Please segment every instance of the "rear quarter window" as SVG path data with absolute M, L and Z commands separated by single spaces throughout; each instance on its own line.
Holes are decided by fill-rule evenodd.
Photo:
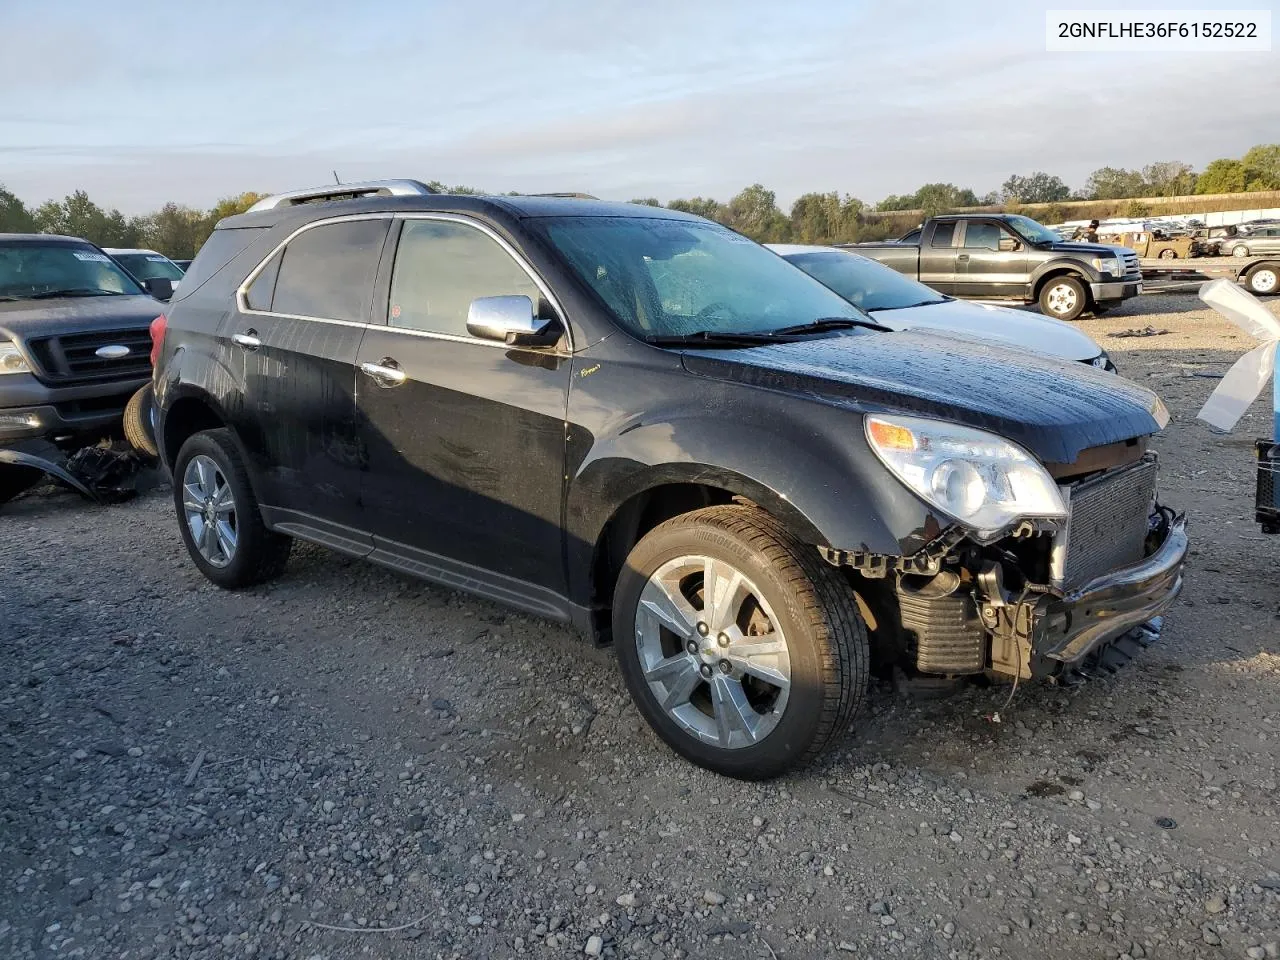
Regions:
M 177 288 L 172 303 L 190 296 L 198 288 L 220 271 L 235 257 L 263 235 L 266 227 L 235 229 L 216 229 L 205 242 L 190 265 Z

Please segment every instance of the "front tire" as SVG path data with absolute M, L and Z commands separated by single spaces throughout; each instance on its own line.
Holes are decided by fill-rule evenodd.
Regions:
M 753 506 L 729 505 L 701 509 L 669 520 L 648 533 L 633 549 L 614 590 L 613 635 L 622 674 L 641 714 L 668 746 L 693 763 L 723 775 L 750 780 L 771 778 L 817 757 L 844 733 L 867 695 L 869 653 L 867 633 L 848 582 L 810 546 L 797 541 L 764 512 Z
M 1246 276 L 1246 285 L 1250 292 L 1256 295 L 1273 295 L 1280 291 L 1280 263 L 1264 263 L 1252 268 Z
M 1244 245 L 1237 245 L 1232 248 L 1232 256 L 1238 258 L 1244 258 L 1249 256 L 1249 248 Z
M 210 581 L 229 590 L 255 585 L 277 577 L 285 568 L 293 540 L 266 529 L 249 481 L 247 471 L 230 432 L 224 428 L 196 433 L 182 445 L 173 470 L 173 490 L 181 534 L 193 562 Z
M 136 450 L 153 459 L 158 459 L 159 453 L 154 431 L 154 414 L 153 389 L 151 384 L 146 384 L 132 395 L 125 408 L 123 418 L 123 427 L 126 439 Z
M 1160 251 L 1159 255 L 1159 259 L 1175 259 L 1177 255 L 1176 251 L 1171 248 L 1167 248 Z
M 1048 281 L 1041 290 L 1039 298 L 1039 306 L 1042 313 L 1055 319 L 1066 321 L 1073 321 L 1081 315 L 1088 305 L 1088 298 L 1083 284 L 1074 276 L 1058 276 Z

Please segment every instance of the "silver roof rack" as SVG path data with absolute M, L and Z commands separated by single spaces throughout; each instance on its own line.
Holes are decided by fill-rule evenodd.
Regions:
M 329 200 L 348 199 L 370 196 L 420 196 L 437 193 L 431 187 L 417 180 L 395 179 L 347 183 L 291 191 L 266 197 L 252 205 L 247 212 L 254 212 L 286 206 Z

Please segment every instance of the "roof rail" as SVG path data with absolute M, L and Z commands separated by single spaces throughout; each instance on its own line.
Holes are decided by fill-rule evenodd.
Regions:
M 291 191 L 266 197 L 252 205 L 247 212 L 254 212 L 307 203 L 373 196 L 400 196 L 429 195 L 437 192 L 418 180 L 393 179 L 386 180 L 345 183 Z
M 596 200 L 600 198 L 589 194 L 578 192 L 549 192 L 547 193 L 539 193 L 529 194 L 526 196 L 547 197 L 572 198 Z

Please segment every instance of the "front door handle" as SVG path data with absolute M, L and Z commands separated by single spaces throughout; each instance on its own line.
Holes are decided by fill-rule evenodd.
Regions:
M 248 350 L 255 350 L 262 345 L 255 329 L 251 328 L 244 333 L 239 333 L 233 334 L 231 338 L 234 343 Z
M 369 362 L 360 363 L 360 368 L 363 373 L 370 377 L 381 387 L 388 388 L 401 385 L 406 381 L 407 375 L 393 358 L 384 358 L 377 363 Z

